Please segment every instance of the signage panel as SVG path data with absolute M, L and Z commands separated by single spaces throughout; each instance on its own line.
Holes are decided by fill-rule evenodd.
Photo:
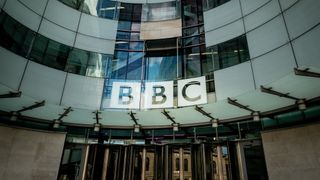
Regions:
M 187 79 L 181 80 L 178 81 L 178 106 L 187 106 L 194 105 L 203 104 L 207 103 L 207 98 L 206 87 L 205 76 L 202 76 L 202 77 Z
M 173 107 L 173 81 L 165 81 L 163 82 L 148 82 L 147 81 L 144 95 L 145 93 L 145 100 L 144 107 L 145 109 L 154 108 L 166 108 Z
M 140 106 L 146 109 L 159 108 L 170 108 L 174 106 L 174 85 L 173 81 L 164 81 L 160 82 L 145 82 L 145 89 L 144 93 L 141 93 L 141 82 L 113 82 L 112 87 L 111 97 L 110 108 L 131 109 L 139 109 Z M 178 105 L 179 107 L 203 104 L 207 103 L 207 99 L 206 86 L 205 76 L 201 77 L 181 80 L 178 80 L 178 87 L 177 91 Z M 143 98 L 143 104 L 140 104 L 141 95 Z
M 139 82 L 113 82 L 112 86 L 112 90 L 111 99 L 110 108 L 114 108 L 131 109 L 139 109 L 140 101 L 141 83 Z

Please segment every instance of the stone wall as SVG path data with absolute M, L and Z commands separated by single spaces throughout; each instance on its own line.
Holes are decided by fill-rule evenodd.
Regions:
M 0 126 L 0 180 L 21 180 L 19 179 L 27 180 L 56 180 L 57 178 L 59 167 L 64 145 L 65 137 L 65 133 L 43 132 L 30 130 L 11 127 Z
M 310 180 L 319 179 L 320 175 L 320 124 L 315 124 L 299 127 L 275 130 L 266 132 L 262 132 L 262 137 L 265 156 L 268 173 L 270 180 Z

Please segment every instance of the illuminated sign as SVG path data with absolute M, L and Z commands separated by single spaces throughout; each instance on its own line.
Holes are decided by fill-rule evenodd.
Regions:
M 146 109 L 159 108 L 169 108 L 174 106 L 174 86 L 173 81 L 163 81 L 159 82 L 146 82 L 144 92 L 141 91 L 141 82 L 113 82 L 111 96 L 110 108 L 133 109 L 138 109 L 142 108 Z M 177 93 L 178 97 L 178 106 L 180 107 L 207 103 L 207 98 L 205 78 L 204 76 L 202 77 L 180 80 L 178 80 L 178 89 Z

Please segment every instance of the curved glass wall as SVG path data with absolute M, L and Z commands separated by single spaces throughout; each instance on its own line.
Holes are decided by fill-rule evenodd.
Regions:
M 109 69 L 111 65 L 112 56 L 110 55 L 87 51 L 68 46 L 52 40 L 45 37 L 29 29 L 18 22 L 9 16 L 3 11 L 0 14 L 0 43 L 3 47 L 31 60 L 45 65 L 53 68 L 77 74 L 96 77 L 109 77 L 110 73 Z
M 119 9 L 123 8 L 120 6 L 119 5 L 120 3 L 110 0 L 57 0 L 59 1 L 70 7 L 83 12 L 91 15 L 96 16 L 103 18 L 111 19 L 115 19 L 119 18 L 117 16 Z
M 207 58 L 203 67 L 206 71 L 212 71 L 229 67 L 243 62 L 247 61 L 251 58 L 250 57 L 247 44 L 246 36 L 244 35 L 238 37 L 217 45 L 212 46 L 207 48 L 207 50 L 205 53 Z
M 178 0 L 176 1 L 174 1 L 161 3 L 143 4 L 142 9 L 142 13 L 141 20 L 144 21 L 155 21 L 168 20 L 180 18 L 180 1 Z
M 206 10 L 212 9 L 221 5 L 230 1 L 231 0 L 203 0 L 203 9 Z
M 116 45 L 114 56 L 110 55 L 87 51 L 68 46 L 49 39 L 28 29 L 2 11 L 0 15 L 0 42 L 1 46 L 33 61 L 61 70 L 82 75 L 115 79 L 142 80 L 159 81 L 193 77 L 204 75 L 213 80 L 213 71 L 235 65 L 243 62 L 249 60 L 249 54 L 245 35 L 236 38 L 211 47 L 205 48 L 204 39 L 204 34 L 198 32 L 202 32 L 203 25 L 184 28 L 183 31 L 186 35 L 191 34 L 191 36 L 184 36 L 181 43 L 179 38 L 175 38 L 159 40 L 153 40 L 143 41 L 139 40 L 139 34 L 140 22 L 124 21 L 119 21 L 119 24 Z

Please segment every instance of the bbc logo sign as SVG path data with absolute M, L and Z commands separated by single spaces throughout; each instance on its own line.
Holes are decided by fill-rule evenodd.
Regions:
M 113 82 L 111 95 L 111 99 L 110 108 L 131 109 L 139 109 L 140 107 L 145 109 L 160 108 L 168 108 L 173 107 L 174 91 L 173 85 L 174 87 L 173 81 L 163 81 L 159 82 L 145 82 L 145 89 L 143 93 L 141 91 L 141 82 Z M 178 107 L 194 105 L 203 104 L 207 103 L 207 98 L 205 77 L 203 75 L 202 77 L 180 80 L 178 80 Z M 140 100 L 143 99 L 143 101 Z

